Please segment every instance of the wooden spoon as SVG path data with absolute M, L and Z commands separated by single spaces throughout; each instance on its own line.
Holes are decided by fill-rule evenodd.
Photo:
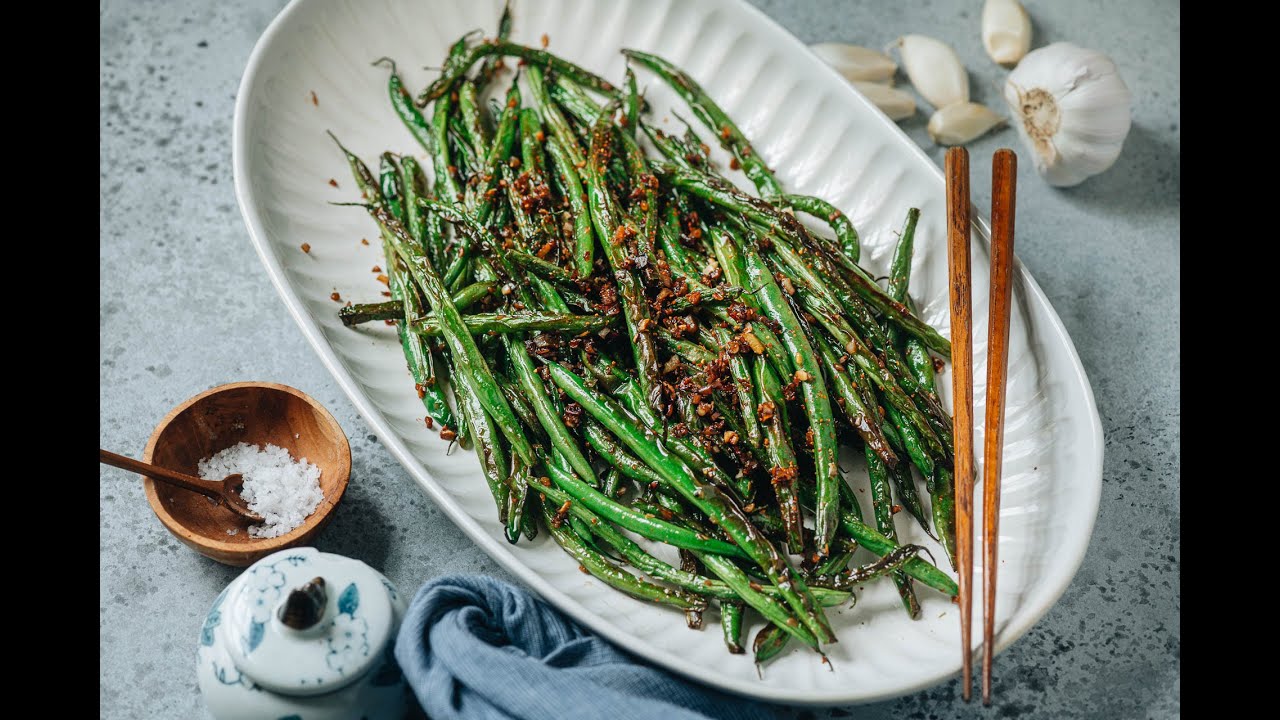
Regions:
M 220 481 L 206 480 L 198 478 L 100 449 L 100 462 L 115 467 L 147 476 L 176 487 L 202 494 L 215 500 L 234 513 L 254 523 L 264 523 L 264 518 L 250 510 L 247 503 L 240 495 L 243 484 L 242 474 L 232 474 Z

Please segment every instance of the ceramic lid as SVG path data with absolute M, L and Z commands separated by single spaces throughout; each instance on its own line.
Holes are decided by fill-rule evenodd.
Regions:
M 380 659 L 394 628 L 393 608 L 382 576 L 364 563 L 309 547 L 280 551 L 255 563 L 229 587 L 221 639 L 240 671 L 260 686 L 280 694 L 313 695 L 334 691 L 358 679 Z

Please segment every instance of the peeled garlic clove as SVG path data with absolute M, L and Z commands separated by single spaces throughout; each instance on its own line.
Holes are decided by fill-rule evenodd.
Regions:
M 982 40 L 987 53 L 995 62 L 1005 65 L 1015 65 L 1030 49 L 1032 31 L 1029 15 L 1018 0 L 986 0 L 982 15 Z
M 1113 61 L 1101 53 L 1064 42 L 1057 42 L 1029 53 L 1009 75 L 1004 91 L 1005 99 L 1014 118 L 1013 124 L 1026 145 L 1031 149 L 1036 169 L 1051 185 L 1072 186 L 1111 167 L 1117 159 L 1131 126 L 1130 106 L 1131 94 Z
M 916 108 L 914 98 L 907 92 L 881 84 L 866 82 L 853 82 L 853 86 L 873 103 L 892 120 L 901 120 L 913 115 Z
M 975 139 L 1005 122 L 1004 118 L 979 103 L 963 102 L 949 105 L 935 112 L 928 122 L 927 131 L 932 140 L 938 145 L 962 145 Z
M 900 49 L 902 63 L 911 83 L 924 99 L 936 108 L 943 108 L 956 103 L 969 102 L 969 81 L 967 73 L 954 50 L 948 45 L 936 39 L 924 35 L 912 34 L 900 37 L 896 44 Z
M 891 82 L 898 65 L 888 56 L 883 53 L 863 47 L 842 43 L 818 43 L 810 45 L 810 49 L 821 59 L 839 72 L 849 81 Z

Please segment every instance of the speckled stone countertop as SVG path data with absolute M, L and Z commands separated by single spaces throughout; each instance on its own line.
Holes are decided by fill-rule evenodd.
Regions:
M 1066 324 L 1092 382 L 1105 431 L 1106 457 L 1101 510 L 1087 557 L 1065 595 L 1041 622 L 1001 657 L 996 668 L 997 708 L 962 705 L 956 680 L 896 701 L 851 708 L 782 711 L 784 716 L 916 719 L 1020 716 L 1045 717 L 1169 718 L 1180 713 L 1179 416 L 1180 8 L 1176 0 L 1050 2 L 1025 0 L 1035 25 L 1035 45 L 1065 39 L 1110 53 L 1133 92 L 1133 128 L 1116 167 L 1072 190 L 1050 189 L 1025 162 L 1019 179 L 1018 252 Z M 232 109 L 241 73 L 257 38 L 284 3 L 280 0 L 229 0 L 215 3 L 103 0 L 101 4 L 100 305 L 100 446 L 139 455 L 156 421 L 181 400 L 217 384 L 250 379 L 282 382 L 305 390 L 331 409 L 352 440 L 354 477 L 345 501 L 318 543 L 320 549 L 364 559 L 409 592 L 432 575 L 471 571 L 511 579 L 439 512 L 371 433 L 296 329 L 255 257 L 234 199 L 230 159 Z M 100 599 L 101 718 L 206 718 L 194 675 L 194 644 L 209 602 L 238 573 L 181 547 L 151 514 L 137 478 L 106 467 L 101 470 Z M 858 0 L 751 0 L 805 41 L 841 40 L 877 48 L 910 31 L 951 41 L 970 71 L 975 100 L 998 106 L 1004 72 L 984 57 L 979 38 L 980 0 Z M 1018 144 L 1011 130 L 970 144 L 978 168 L 997 146 Z M 903 126 L 940 164 L 943 151 L 930 145 L 922 113 Z M 974 182 L 975 203 L 988 207 L 988 183 Z

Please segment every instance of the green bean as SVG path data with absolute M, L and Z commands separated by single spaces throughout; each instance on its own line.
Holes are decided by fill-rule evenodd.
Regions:
M 634 73 L 628 66 L 625 71 L 625 82 L 626 86 L 624 122 L 627 132 L 634 140 L 640 121 L 640 109 L 641 103 Z
M 837 445 L 829 395 L 819 364 L 820 360 L 778 284 L 751 243 L 743 242 L 741 247 L 746 271 L 746 285 L 759 288 L 755 295 L 767 317 L 782 328 L 781 339 L 798 367 L 795 378 L 799 383 L 813 436 L 813 449 L 818 497 L 815 518 L 814 540 L 815 552 L 820 556 L 827 556 L 838 523 L 839 505 L 838 483 L 842 482 L 838 474 L 836 459 Z
M 899 463 L 896 467 L 887 468 L 889 477 L 900 503 L 928 534 L 932 535 L 928 518 L 920 499 L 911 468 L 911 464 L 905 463 Z M 892 416 L 897 413 L 890 407 L 886 412 Z
M 469 143 L 472 151 L 477 159 L 486 157 L 490 149 L 492 142 L 482 120 L 477 95 L 477 88 L 475 84 L 470 82 L 463 82 L 458 85 L 458 109 L 465 138 Z
M 520 97 L 518 85 L 513 83 L 507 95 L 507 103 L 500 117 L 494 143 L 488 150 L 476 197 L 473 213 L 477 223 L 484 225 L 488 222 L 495 206 L 496 187 L 500 174 L 500 168 L 505 166 L 514 146 L 518 129 L 518 112 Z M 461 252 L 449 267 L 444 279 L 446 285 L 452 286 L 463 275 L 469 255 L 475 251 L 469 236 L 464 236 L 464 242 L 460 243 Z
M 441 425 L 442 429 L 455 427 L 457 423 L 444 395 L 443 390 L 437 380 L 432 356 L 424 338 L 406 330 L 406 326 L 422 316 L 423 310 L 416 288 L 411 284 L 407 267 L 390 251 L 387 256 L 396 260 L 389 269 L 389 284 L 392 297 L 401 300 L 402 314 L 396 325 L 399 338 L 409 371 L 414 382 L 416 391 L 432 421 Z
M 338 315 L 344 326 L 350 327 L 369 322 L 380 320 L 395 320 L 404 317 L 403 307 L 399 301 L 392 300 L 376 303 L 354 304 L 340 308 Z M 494 288 L 494 282 L 477 282 L 467 286 L 453 296 L 454 305 L 461 311 L 468 309 L 481 299 L 489 295 Z M 432 317 L 429 313 L 426 317 Z
M 842 572 L 846 569 L 855 552 L 851 549 L 847 549 L 841 552 L 833 554 L 824 560 L 814 568 L 810 576 L 811 583 L 816 579 Z
M 741 602 L 727 601 L 721 601 L 720 606 L 722 633 L 726 647 L 731 654 L 742 654 L 746 651 L 741 644 L 743 629 L 743 618 L 745 605 Z
M 786 193 L 736 125 L 691 77 L 661 58 L 631 50 L 620 89 L 551 53 L 509 42 L 511 12 L 505 8 L 495 42 L 467 34 L 452 44 L 440 77 L 411 102 L 393 63 L 388 88 L 394 110 L 433 160 L 432 184 L 414 157 L 382 154 L 379 180 L 349 152 L 348 160 L 381 233 L 393 302 L 356 305 L 338 312 L 344 325 L 386 319 L 397 325 L 410 369 L 443 359 L 457 403 L 453 412 L 460 444 L 472 439 L 508 540 L 535 536 L 542 521 L 582 570 L 633 596 L 679 607 L 690 627 L 701 627 L 707 602 L 717 600 L 726 647 L 741 653 L 745 608 L 751 606 L 769 621 L 753 646 L 759 663 L 776 657 L 793 635 L 814 649 L 836 640 L 822 608 L 853 601 L 853 585 L 885 572 L 908 591 L 910 578 L 954 596 L 956 583 L 912 546 L 897 545 L 892 515 L 898 502 L 929 532 L 931 518 L 949 552 L 954 544 L 950 471 L 951 421 L 935 392 L 931 352 L 950 353 L 946 339 L 922 322 L 907 293 L 917 211 L 911 212 L 894 256 L 886 291 L 857 263 L 861 250 L 857 228 L 829 202 L 817 197 Z M 637 63 L 674 88 L 747 174 L 760 196 L 741 191 L 714 169 L 707 146 L 687 122 L 669 136 L 644 121 Z M 872 475 L 874 516 L 864 522 L 858 496 L 839 474 L 834 399 L 841 405 L 840 440 L 860 438 Z M 523 58 L 504 100 L 487 99 L 503 57 Z M 678 549 L 681 562 L 667 562 L 631 533 Z M 911 467 L 923 472 L 933 502 L 926 512 Z M 849 569 L 859 546 L 880 559 Z M 638 144 L 642 127 L 658 153 Z M 619 502 L 633 480 L 639 496 Z M 520 89 L 533 93 L 521 108 Z
M 614 319 L 607 316 L 546 313 L 478 313 L 459 316 L 463 326 L 471 335 L 522 333 L 536 331 L 551 331 L 571 333 L 595 332 L 612 324 Z M 428 337 L 437 337 L 445 334 L 442 321 L 438 316 L 430 315 L 417 320 L 410 328 L 414 333 Z
M 541 68 L 536 65 L 527 65 L 526 72 L 529 86 L 544 123 L 551 131 L 551 136 L 559 140 L 563 151 L 569 159 L 569 164 L 576 168 L 585 162 L 585 155 L 576 135 L 568 121 L 550 96 L 550 89 Z
M 653 556 L 623 534 L 612 527 L 606 519 L 596 514 L 573 495 L 553 485 L 540 485 L 533 490 L 543 494 L 559 506 L 569 503 L 568 512 L 585 521 L 590 530 L 615 550 L 638 570 L 658 579 L 694 593 L 725 601 L 738 600 L 737 592 L 724 582 L 706 577 L 693 570 L 677 568 Z M 843 604 L 853 598 L 849 591 L 830 588 L 813 588 L 814 597 L 824 607 L 831 607 Z M 758 592 L 775 600 L 779 597 L 777 589 L 771 586 L 760 586 Z
M 753 648 L 754 662 L 759 666 L 777 656 L 785 647 L 790 638 L 779 625 L 773 624 L 760 629 L 753 642 Z
M 543 138 L 545 138 L 538 112 L 532 108 L 522 108 L 519 114 L 522 167 L 529 175 L 530 185 L 530 194 L 534 193 L 538 187 L 546 186 L 548 182 L 544 159 Z M 559 240 L 560 234 L 550 210 L 531 206 L 529 212 L 536 213 L 541 236 L 546 240 Z M 546 196 L 550 198 L 549 187 Z M 523 202 L 518 209 L 523 209 Z
M 890 466 L 899 465 L 899 459 L 893 451 L 880 425 L 876 420 L 878 413 L 872 408 L 868 407 L 828 342 L 822 337 L 816 343 L 820 352 L 823 364 L 838 399 L 837 404 L 842 408 L 845 418 L 862 440 L 867 448 L 875 453 L 881 461 Z
M 694 365 L 704 365 L 715 360 L 716 354 L 697 344 L 690 341 L 675 337 L 667 328 L 659 328 L 655 333 L 656 337 L 674 353 L 682 358 L 687 362 Z
M 867 449 L 865 453 L 867 461 L 873 502 L 873 511 L 878 531 L 893 542 L 897 542 L 897 535 L 893 519 L 892 500 L 886 467 L 872 450 Z M 920 606 L 908 578 L 900 571 L 894 571 L 892 576 L 903 604 L 911 619 L 918 619 L 920 612 Z
M 534 364 L 523 342 L 504 335 L 504 346 L 517 378 L 541 425 L 548 435 L 552 447 L 566 458 L 569 465 L 581 480 L 595 486 L 599 486 L 599 481 L 577 442 L 551 404 L 546 386 L 536 372 Z
M 552 465 L 546 465 L 549 478 L 561 489 L 592 511 L 628 530 L 650 539 L 691 550 L 701 550 L 712 553 L 742 557 L 747 557 L 746 553 L 737 546 L 646 515 L 605 496 L 573 475 Z
M 531 65 L 536 64 L 555 73 L 567 76 L 579 84 L 606 95 L 614 96 L 618 92 L 608 81 L 570 62 L 542 50 L 531 48 L 504 40 L 496 40 L 492 42 L 484 42 L 469 48 L 459 61 L 445 68 L 444 73 L 427 87 L 418 97 L 417 104 L 420 108 L 447 94 L 449 87 L 477 61 L 488 56 L 510 56 L 522 58 Z
M 500 58 L 492 55 L 483 60 L 482 64 L 477 76 L 476 83 L 482 87 L 490 81 L 499 67 Z M 512 15 L 510 5 L 510 0 L 505 0 L 503 10 L 498 25 L 497 40 L 506 41 L 510 36 L 512 25 Z
M 885 573 L 896 572 L 926 548 L 919 545 L 903 545 L 892 550 L 879 559 L 869 564 L 838 573 L 829 573 L 815 574 L 811 581 L 818 585 L 853 592 L 855 587 Z
M 897 383 L 894 376 L 870 350 L 866 344 L 820 293 L 810 292 L 806 290 L 796 293 L 803 307 L 814 316 L 840 346 L 848 353 L 855 366 L 862 370 L 870 380 L 880 388 L 887 403 L 897 408 L 914 423 L 922 440 L 927 443 L 931 451 L 940 456 L 945 453 L 944 446 L 932 429 L 924 415 Z
M 432 307 L 440 318 L 444 336 L 460 372 L 456 376 L 479 400 L 523 462 L 532 464 L 532 450 L 522 433 L 513 413 L 498 389 L 488 365 L 480 354 L 450 296 L 422 250 L 408 235 L 403 226 L 380 205 L 371 205 L 369 210 L 381 227 L 386 230 L 386 236 L 395 250 L 405 261 L 413 278 L 422 289 Z M 347 152 L 348 159 L 357 175 L 362 175 L 356 166 L 364 166 L 360 159 Z M 366 167 L 362 174 L 369 174 Z
M 525 523 L 525 508 L 527 504 L 529 472 L 528 467 L 518 467 L 508 476 L 510 483 L 507 506 L 507 517 L 504 529 L 506 537 L 509 543 L 516 544 L 520 536 L 521 528 Z
M 882 426 L 886 435 L 897 449 L 904 450 L 913 463 L 917 466 L 926 477 L 930 474 L 935 463 L 923 441 L 918 434 L 914 425 L 907 421 L 896 408 L 891 405 L 886 410 L 887 423 Z
M 776 246 L 778 256 L 812 289 L 823 296 L 828 305 L 843 307 L 851 323 L 870 340 L 870 344 L 882 357 L 875 364 L 883 364 L 885 369 L 875 373 L 884 380 L 881 384 L 900 386 L 902 390 L 922 412 L 917 422 L 924 421 L 920 428 L 923 434 L 936 437 L 944 447 L 944 453 L 949 451 L 952 441 L 950 422 L 935 395 L 924 392 L 909 370 L 890 337 L 873 316 L 869 308 L 839 279 L 832 280 L 832 269 L 821 261 L 817 253 L 809 253 L 803 260 L 791 249 L 780 243 Z M 859 364 L 872 373 L 869 365 L 859 360 Z M 893 329 L 892 324 L 886 322 L 886 327 Z M 865 349 L 861 354 L 869 357 Z
M 587 186 L 592 220 L 617 284 L 629 335 L 633 358 L 637 369 L 637 379 L 647 403 L 656 412 L 662 412 L 664 403 L 658 369 L 658 353 L 650 331 L 652 326 L 647 299 L 633 273 L 622 243 L 624 237 L 636 235 L 636 230 L 622 220 L 611 191 L 605 180 L 605 168 L 610 156 L 609 144 L 613 129 L 610 121 L 611 109 L 600 115 L 592 129 L 592 140 L 586 170 Z
M 887 293 L 891 299 L 901 303 L 907 303 L 911 266 L 914 244 L 914 235 L 920 212 L 918 208 L 909 208 L 891 263 Z M 892 337 L 897 328 L 890 328 L 888 331 Z
M 620 483 L 623 476 L 616 468 L 610 467 L 605 472 L 601 484 L 601 492 L 607 497 L 612 499 L 619 497 L 618 492 L 621 486 Z
M 562 77 L 556 76 L 548 87 L 548 94 L 562 110 L 570 116 L 576 125 L 579 131 L 587 130 L 584 142 L 589 143 L 589 127 L 595 123 L 601 108 L 576 85 Z
M 854 272 L 846 272 L 838 275 L 845 281 L 855 294 L 892 323 L 910 335 L 919 339 L 930 349 L 948 359 L 951 357 L 950 342 L 938 332 L 918 318 L 902 303 L 893 300 L 871 279 L 862 274 Z
M 705 602 L 682 591 L 662 587 L 639 578 L 611 564 L 598 553 L 591 550 L 572 533 L 564 528 L 544 502 L 541 510 L 554 540 L 589 573 L 612 587 L 636 598 L 682 609 L 705 607 Z
M 417 292 L 407 278 L 407 267 L 391 261 L 395 259 L 388 245 L 389 273 L 388 282 L 393 300 L 401 302 L 400 320 L 396 324 L 406 362 L 424 407 L 433 421 L 441 423 L 442 430 L 456 423 L 440 388 L 436 384 L 430 355 L 425 343 L 405 331 L 405 324 L 423 314 Z M 399 169 L 388 153 L 381 158 L 380 179 L 377 184 L 368 168 L 338 142 L 339 147 L 346 156 L 360 190 L 378 210 L 404 213 L 399 188 Z M 384 227 L 382 233 L 385 245 L 392 241 Z
M 687 258 L 689 252 L 681 243 L 680 238 L 681 232 L 679 215 L 674 203 L 666 203 L 664 218 L 658 229 L 658 240 L 672 269 L 689 276 L 696 275 L 696 271 L 692 266 Z
M 577 288 L 576 280 L 563 268 L 529 253 L 513 249 L 506 249 L 506 253 L 513 263 L 527 271 L 565 287 Z
M 484 409 L 482 404 L 469 389 L 469 385 L 461 381 L 458 364 L 452 355 L 446 355 L 452 377 L 457 379 L 453 384 L 454 395 L 458 405 L 459 438 L 468 437 L 473 439 L 473 448 L 480 462 L 483 473 L 499 513 L 499 522 L 505 523 L 507 519 L 507 502 L 510 491 L 507 474 L 508 465 L 506 454 L 500 441 L 500 432 Z
M 596 453 L 606 460 L 613 470 L 645 486 L 662 482 L 662 478 L 658 473 L 623 449 L 602 426 L 592 419 L 588 417 L 582 419 L 583 434 Z
M 404 87 L 402 78 L 398 75 L 394 61 L 384 57 L 374 62 L 375 66 L 385 63 L 390 64 L 391 72 L 388 79 L 388 92 L 393 109 L 411 134 L 427 153 L 431 153 L 433 144 L 431 127 L 415 105 L 409 93 Z
M 779 211 L 767 203 L 744 193 L 725 181 L 694 169 L 677 167 L 669 164 L 654 163 L 658 174 L 674 186 L 735 213 L 776 233 L 779 240 L 787 240 L 798 246 L 810 245 L 816 251 L 807 258 L 807 263 L 812 264 L 837 293 L 837 300 L 852 302 L 855 295 L 909 334 L 918 337 L 930 347 L 946 357 L 950 356 L 950 342 L 915 316 L 901 303 L 893 300 L 856 266 L 858 272 L 839 272 L 827 259 L 826 248 L 809 240 L 814 237 L 795 218 Z
M 737 491 L 728 475 L 713 461 L 705 448 L 693 444 L 681 438 L 670 435 L 662 438 L 666 448 L 680 461 L 686 464 L 695 473 L 708 479 L 724 492 L 731 494 Z M 651 428 L 665 425 L 646 403 L 638 385 L 629 379 L 614 390 L 619 400 L 635 416 L 639 418 Z
M 381 200 L 395 219 L 404 225 L 407 221 L 405 212 L 400 170 L 393 155 L 387 151 L 380 155 L 379 172 L 379 188 L 381 195 Z
M 623 53 L 630 59 L 638 62 L 659 76 L 683 98 L 697 117 L 715 134 L 723 147 L 731 153 L 741 166 L 744 172 L 766 199 L 773 200 L 782 196 L 781 187 L 763 159 L 757 154 L 741 131 L 732 120 L 687 73 L 664 59 L 654 55 L 624 48 Z
M 617 131 L 616 136 L 621 143 L 634 196 L 639 191 L 639 196 L 631 205 L 631 215 L 637 226 L 635 238 L 637 263 L 643 261 L 642 273 L 652 283 L 657 283 L 670 288 L 671 282 L 669 271 L 665 271 L 654 252 L 658 229 L 658 181 L 651 172 L 644 154 L 633 135 Z
M 797 210 L 821 219 L 829 225 L 835 234 L 845 257 L 852 263 L 857 263 L 860 257 L 860 243 L 858 233 L 850 220 L 835 206 L 820 198 L 809 196 L 787 194 L 783 199 L 786 203 Z
M 776 496 L 784 525 L 788 548 L 793 553 L 804 553 L 803 520 L 795 486 L 799 474 L 797 461 L 787 429 L 785 399 L 782 394 L 779 380 L 770 365 L 761 358 L 755 358 L 752 363 L 756 382 L 757 402 L 755 409 L 763 426 L 766 439 L 765 446 L 769 459 L 770 480 Z
M 372 303 L 359 303 L 339 308 L 338 317 L 344 326 L 351 327 L 370 322 L 381 320 L 387 321 L 401 319 L 404 315 L 402 303 L 394 300 Z
M 732 287 L 719 286 L 712 291 L 711 295 L 704 297 L 700 291 L 695 290 L 678 297 L 663 309 L 667 315 L 681 315 L 703 309 L 722 309 L 727 307 L 742 296 L 745 291 L 739 287 Z
M 846 531 L 864 547 L 876 555 L 884 556 L 901 546 L 856 518 L 848 512 L 841 515 L 841 524 Z M 947 595 L 956 596 L 959 592 L 958 587 L 950 577 L 933 565 L 917 557 L 913 557 L 902 564 L 903 572 L 915 579 Z
M 734 380 L 734 386 L 746 439 L 753 447 L 760 447 L 762 442 L 762 434 L 756 412 L 753 391 L 753 381 L 747 356 L 736 353 L 728 353 L 729 367 Z M 714 327 L 710 330 L 720 348 L 729 347 L 731 339 L 730 334 L 724 328 Z
M 554 135 L 548 139 L 548 151 L 563 184 L 573 218 L 575 247 L 573 253 L 573 259 L 578 277 L 585 278 L 591 276 L 594 253 L 595 236 L 590 213 L 580 177 L 560 135 Z
M 417 204 L 419 198 L 427 195 L 425 175 L 415 158 L 410 155 L 400 157 L 401 177 L 401 187 L 405 212 L 405 225 L 411 236 L 429 252 L 427 245 L 427 236 L 426 217 Z
M 695 553 L 711 573 L 717 576 L 749 605 L 770 621 L 775 623 L 785 631 L 810 647 L 817 650 L 821 641 L 807 626 L 788 611 L 787 605 L 751 587 L 756 584 L 733 562 L 723 557 L 704 553 Z M 797 574 L 794 581 L 801 582 Z
M 939 538 L 950 558 L 955 544 L 953 502 L 948 496 L 936 494 L 940 478 L 947 493 L 951 491 L 950 474 L 945 468 L 939 468 L 914 436 L 914 429 L 908 427 L 891 407 L 888 418 L 901 427 L 904 444 L 913 461 L 925 477 L 932 497 L 932 513 Z M 891 262 L 888 289 L 890 298 L 905 303 L 914 314 L 908 294 L 915 231 L 920 212 L 917 208 L 910 208 Z M 918 338 L 912 337 L 901 340 L 897 327 L 886 327 L 886 333 L 891 343 L 903 342 L 907 374 L 917 382 L 919 392 L 936 403 L 937 397 L 934 385 L 934 368 L 927 350 Z M 928 524 L 908 472 L 903 484 L 909 486 L 909 492 L 901 493 L 904 504 L 928 532 Z
M 538 437 L 534 438 L 535 444 L 545 438 L 545 432 L 542 431 L 540 423 L 532 408 L 527 402 L 518 381 L 505 377 L 499 377 L 499 384 L 504 395 L 521 422 L 532 432 L 538 433 Z
M 931 511 L 936 531 L 951 564 L 955 568 L 956 533 L 955 520 L 954 488 L 951 470 L 936 464 L 934 471 L 927 479 L 931 498 Z
M 449 153 L 448 130 L 449 119 L 453 106 L 451 98 L 447 95 L 434 105 L 431 124 L 432 134 L 432 163 L 435 175 L 435 190 L 440 201 L 449 205 L 457 205 L 462 202 L 463 194 L 456 177 L 456 167 L 452 161 Z
M 834 642 L 834 636 L 824 616 L 813 600 L 802 578 L 792 569 L 788 560 L 750 523 L 742 512 L 717 486 L 694 477 L 682 463 L 678 463 L 649 431 L 644 431 L 613 402 L 588 390 L 581 379 L 556 362 L 548 362 L 547 366 L 555 383 L 642 459 L 663 476 L 663 480 L 727 533 L 734 543 L 764 570 L 771 583 L 777 587 L 809 632 L 825 642 Z

